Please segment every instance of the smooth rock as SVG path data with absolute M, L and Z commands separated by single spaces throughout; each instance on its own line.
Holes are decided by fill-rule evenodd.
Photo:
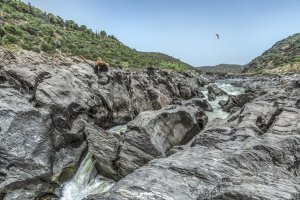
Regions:
M 95 157 L 98 163 L 99 171 L 104 173 L 117 180 L 131 173 L 155 158 L 166 157 L 173 146 L 185 144 L 192 139 L 195 135 L 199 133 L 203 128 L 207 121 L 207 117 L 201 109 L 188 106 L 170 106 L 157 111 L 145 111 L 141 113 L 132 121 L 128 123 L 126 132 L 120 136 L 106 132 L 107 131 L 87 128 L 88 136 L 89 150 Z

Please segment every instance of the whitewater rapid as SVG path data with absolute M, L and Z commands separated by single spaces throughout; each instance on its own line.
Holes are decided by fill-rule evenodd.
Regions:
M 113 180 L 104 177 L 98 174 L 95 166 L 96 162 L 91 153 L 87 153 L 76 173 L 73 178 L 64 184 L 62 188 L 62 194 L 60 200 L 81 200 L 89 195 L 103 193 L 109 190 L 115 183 Z M 117 126 L 107 130 L 113 134 L 119 134 L 126 130 L 127 126 Z
M 209 121 L 211 121 L 216 118 L 225 119 L 229 116 L 229 113 L 222 110 L 221 106 L 219 105 L 219 101 L 228 99 L 228 97 L 227 95 L 217 96 L 215 100 L 211 101 L 208 100 L 208 95 L 207 86 L 206 86 L 203 91 L 202 91 L 206 99 L 207 99 L 213 110 L 212 112 L 208 112 L 208 111 L 205 112 L 208 117 Z M 244 92 L 244 88 L 235 86 L 229 83 L 231 83 L 235 81 L 236 80 L 222 80 L 220 81 L 216 81 L 215 83 L 220 89 L 224 90 L 227 94 L 232 95 L 238 95 Z
M 96 162 L 91 153 L 87 153 L 80 166 L 73 178 L 64 184 L 62 190 L 62 194 L 60 200 L 81 200 L 89 195 L 103 193 L 109 190 L 115 183 L 113 180 L 104 177 L 98 174 L 95 166 Z M 212 107 L 213 111 L 211 112 L 206 112 L 207 115 L 210 121 L 216 118 L 224 119 L 228 117 L 229 113 L 223 111 L 219 103 L 220 100 L 227 100 L 228 97 L 225 95 L 223 96 L 217 96 L 215 100 L 209 102 Z M 232 95 L 236 95 L 240 94 L 244 92 L 244 88 L 234 86 L 230 83 L 230 79 L 225 81 L 219 81 L 215 82 L 217 86 L 223 90 L 228 94 Z M 119 134 L 122 132 L 126 131 L 127 127 L 126 125 L 122 125 L 111 128 L 108 131 L 113 134 Z M 202 92 L 207 100 L 208 98 L 208 92 L 206 86 Z

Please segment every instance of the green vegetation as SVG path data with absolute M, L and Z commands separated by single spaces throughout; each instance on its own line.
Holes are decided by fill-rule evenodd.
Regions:
M 296 63 L 300 63 L 300 56 L 296 56 L 293 58 L 293 62 Z
M 298 33 L 276 43 L 273 47 L 266 51 L 260 56 L 251 61 L 250 63 L 245 66 L 245 72 L 254 74 L 271 73 L 288 73 L 293 72 L 300 73 L 300 33 Z
M 143 68 L 149 66 L 154 66 L 162 68 L 171 69 L 182 71 L 191 68 L 191 66 L 172 57 L 158 53 L 148 53 L 136 51 L 123 44 L 113 35 L 109 35 L 104 31 L 94 32 L 83 25 L 79 25 L 71 20 L 64 20 L 60 17 L 50 13 L 46 13 L 28 4 L 28 5 L 18 0 L 0 0 L 0 45 L 9 47 L 14 46 L 28 50 L 39 52 L 43 51 L 49 54 L 63 53 L 69 56 L 81 56 L 87 59 L 94 60 L 100 58 L 112 66 Z

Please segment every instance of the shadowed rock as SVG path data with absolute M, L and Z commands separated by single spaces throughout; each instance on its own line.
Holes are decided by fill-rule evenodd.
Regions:
M 292 200 L 300 198 L 299 159 L 300 151 L 299 147 L 300 141 L 300 110 L 294 107 L 290 107 L 297 97 L 298 91 L 292 90 L 281 92 L 286 85 L 276 84 L 276 88 L 265 88 L 268 92 L 244 106 L 239 113 L 235 113 L 225 120 L 218 119 L 209 122 L 204 130 L 197 135 L 190 148 L 178 152 L 166 158 L 156 159 L 127 176 L 120 181 L 108 192 L 104 194 L 92 195 L 86 198 L 106 200 L 119 199 L 192 199 L 258 199 L 279 200 L 283 199 Z M 280 96 L 287 96 L 281 100 Z M 276 90 L 277 94 L 273 95 Z
M 232 108 L 237 107 L 242 108 L 247 102 L 251 102 L 255 97 L 255 95 L 251 93 L 244 93 L 236 96 L 230 95 L 229 94 L 229 98 L 227 100 L 223 100 L 219 102 L 219 103 L 224 111 L 229 112 Z
M 98 163 L 99 171 L 117 180 L 129 174 L 155 158 L 165 157 L 173 146 L 186 144 L 189 140 L 199 133 L 206 123 L 207 122 L 207 118 L 202 110 L 197 108 L 186 106 L 170 106 L 161 110 L 155 111 L 145 111 L 141 113 L 132 121 L 128 123 L 126 132 L 122 135 L 112 134 L 102 130 L 96 131 L 93 129 L 87 129 L 89 146 L 89 150 L 95 157 Z
M 132 120 L 141 112 L 148 110 L 158 110 L 167 106 L 175 99 L 182 100 L 177 83 L 182 82 L 190 87 L 193 96 L 201 95 L 197 89 L 208 80 L 200 75 L 187 76 L 173 72 L 162 73 L 159 69 L 154 77 L 142 72 L 110 68 L 96 75 L 93 68 L 89 63 L 75 63 L 81 60 L 66 59 L 67 64 L 62 60 L 58 62 L 54 61 L 46 64 L 49 60 L 42 57 L 33 57 L 30 53 L 22 55 L 12 53 L 8 61 L 3 62 L 0 68 L 0 84 L 1 106 L 5 105 L 5 109 L 1 109 L 0 124 L 1 145 L 0 156 L 0 197 L 11 199 L 22 199 L 57 198 L 59 194 L 58 186 L 73 176 L 86 152 L 87 146 L 85 133 L 99 131 L 100 127 L 106 128 L 119 124 L 124 124 Z M 5 56 L 0 52 L 0 56 L 3 61 Z M 32 137 L 41 138 L 37 141 Z
M 209 94 L 212 94 L 216 96 L 221 96 L 227 94 L 226 92 L 221 89 L 214 83 L 209 85 L 208 85 L 207 89 Z

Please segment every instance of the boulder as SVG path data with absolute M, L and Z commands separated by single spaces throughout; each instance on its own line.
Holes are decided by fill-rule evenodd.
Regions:
M 180 83 L 178 86 L 180 97 L 182 97 L 184 99 L 190 99 L 192 96 L 192 90 L 190 86 L 185 84 Z
M 207 111 L 212 112 L 213 110 L 211 106 L 207 100 L 206 99 L 198 98 L 194 98 L 186 101 L 182 101 L 181 104 L 185 106 L 189 106 L 187 105 L 193 106 L 197 106 L 204 110 L 205 111 Z
M 50 134 L 51 122 L 50 116 L 46 113 L 41 112 L 30 104 L 23 96 L 20 92 L 10 88 L 2 88 L 0 91 L 0 193 L 6 195 L 14 190 L 26 188 L 30 182 L 48 186 L 51 178 L 51 159 L 53 155 L 52 143 Z M 35 190 L 35 195 L 39 194 L 43 194 L 44 190 Z
M 86 131 L 86 135 L 88 143 L 88 150 L 95 158 L 97 162 L 96 168 L 97 168 L 99 173 L 104 176 L 110 178 L 117 180 L 119 176 L 118 173 L 116 160 L 117 160 L 120 149 L 121 148 L 122 140 L 121 136 L 118 134 L 112 133 L 100 128 L 99 126 L 93 125 L 91 124 L 87 126 Z
M 221 96 L 227 94 L 226 92 L 221 89 L 214 83 L 209 85 L 208 85 L 207 89 L 209 94 L 214 94 L 216 96 Z
M 98 163 L 99 171 L 117 180 L 126 176 L 155 158 L 166 157 L 173 146 L 185 144 L 189 141 L 202 130 L 207 121 L 207 117 L 201 109 L 188 106 L 170 106 L 157 111 L 146 111 L 142 112 L 132 121 L 128 123 L 126 132 L 120 136 L 106 132 L 106 131 L 88 128 L 87 130 L 88 134 L 89 150 L 95 157 Z
M 293 87 L 296 88 L 300 88 L 300 80 L 295 80 L 293 83 Z
M 213 101 L 216 100 L 216 95 L 212 93 L 209 93 L 208 95 L 208 99 L 209 101 Z
M 232 108 L 237 107 L 242 108 L 247 102 L 251 102 L 255 97 L 255 95 L 251 93 L 243 93 L 236 96 L 230 95 L 229 95 L 227 100 L 226 101 L 224 100 L 220 101 L 219 104 L 222 108 L 224 111 L 229 112 Z

